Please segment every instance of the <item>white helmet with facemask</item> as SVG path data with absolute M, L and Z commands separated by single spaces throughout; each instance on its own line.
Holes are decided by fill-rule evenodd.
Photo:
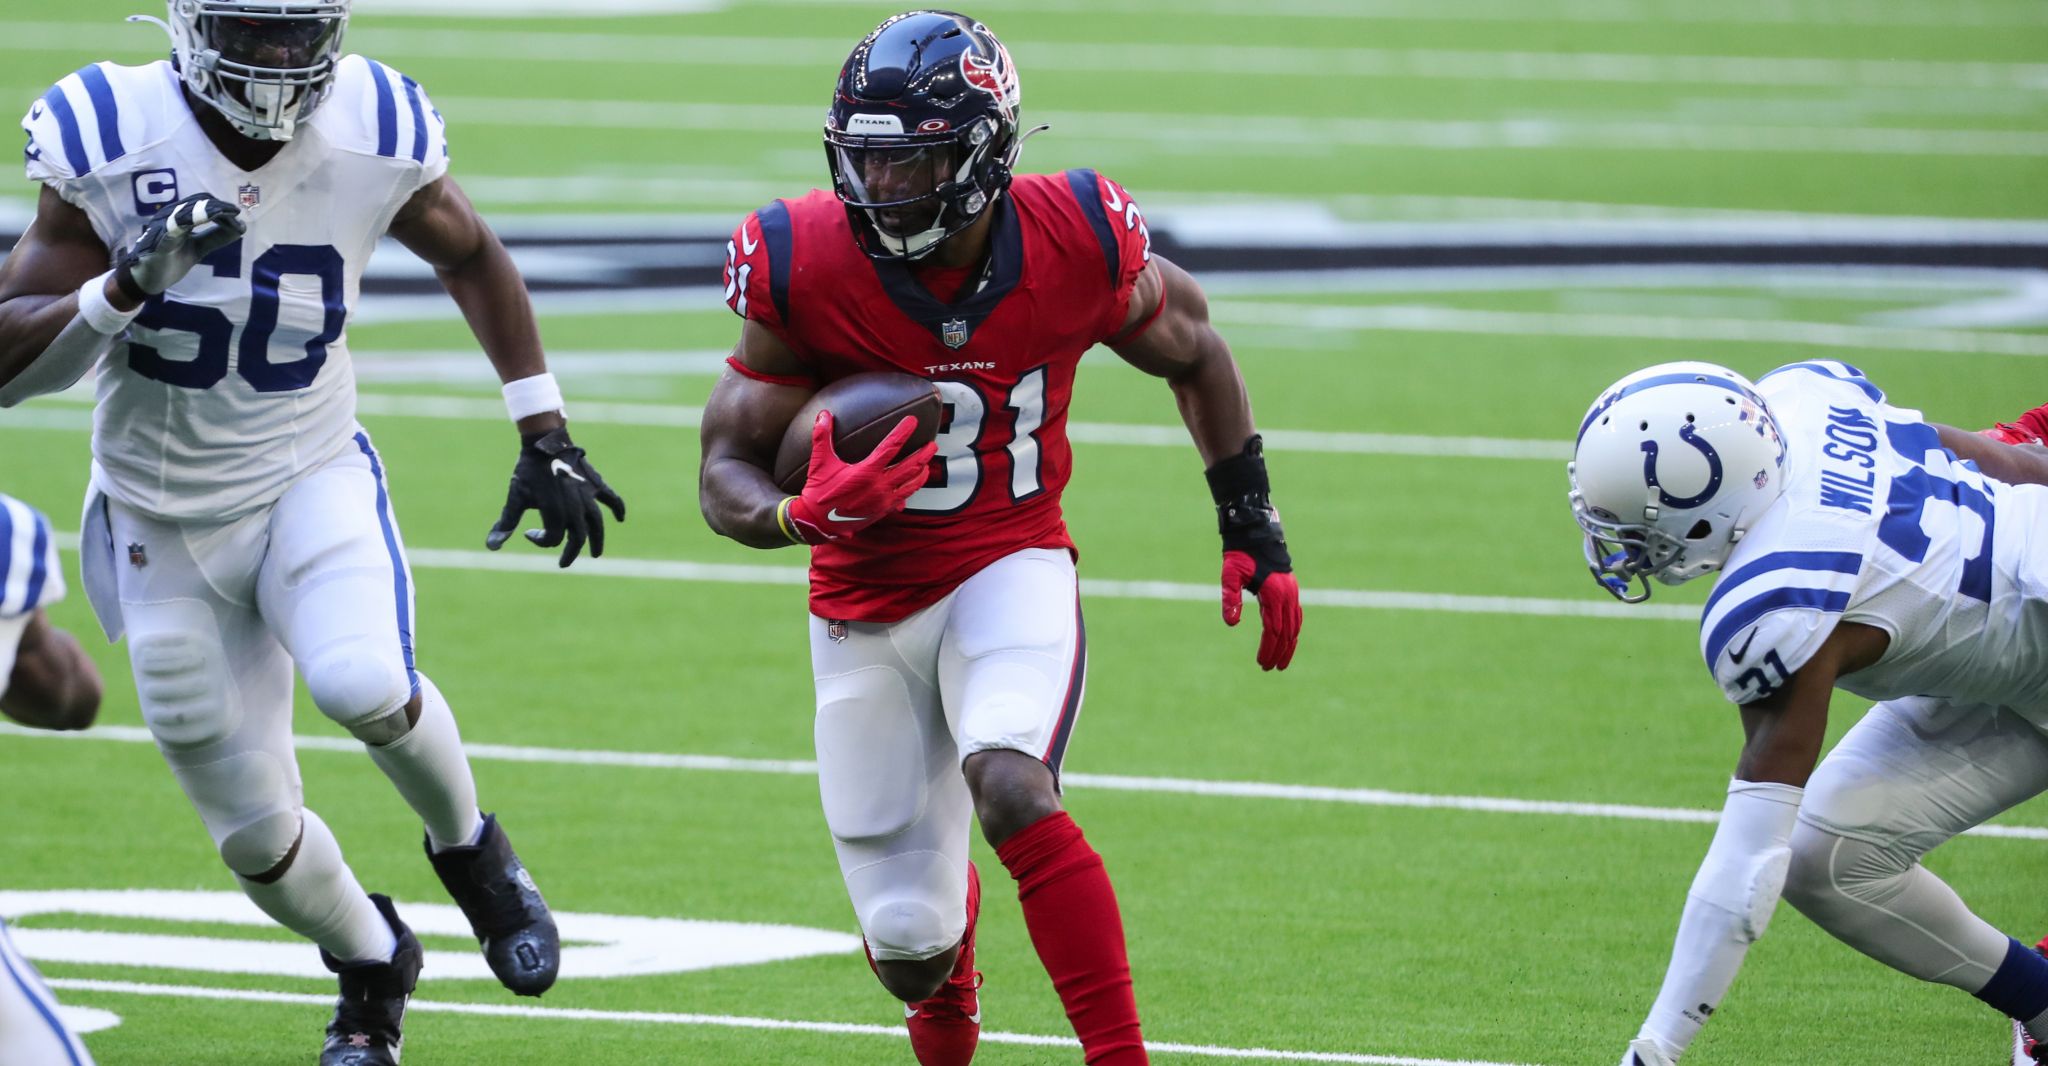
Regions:
M 1720 568 L 1743 536 L 1784 492 L 1786 446 L 1779 425 L 1750 381 L 1727 368 L 1701 361 L 1656 365 L 1625 377 L 1603 392 L 1582 421 L 1568 474 L 1573 515 L 1584 533 L 1586 562 L 1601 586 L 1627 603 L 1649 598 L 1648 577 L 1673 586 Z
M 175 66 L 189 91 L 225 117 L 241 135 L 258 140 L 286 141 L 323 100 L 333 85 L 350 7 L 349 0 L 253 2 L 249 0 L 169 0 L 166 28 L 172 38 Z

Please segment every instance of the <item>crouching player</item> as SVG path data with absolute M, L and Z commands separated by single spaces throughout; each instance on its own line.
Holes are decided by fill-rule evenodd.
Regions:
M 1663 364 L 1626 377 L 1604 392 L 1582 420 L 1571 470 L 1571 500 L 1596 580 L 1628 603 L 1649 597 L 1648 578 L 1674 585 L 1719 570 L 1699 632 L 1705 663 L 1728 698 L 1739 705 L 1746 738 L 1714 840 L 1687 896 L 1662 991 L 1622 1060 L 1624 1066 L 1671 1066 L 1718 1005 L 1781 896 L 1836 937 L 1898 971 L 1967 991 L 2040 1036 L 2048 1033 L 2048 960 L 1979 919 L 1920 859 L 1947 839 L 2048 788 L 2048 491 L 2025 449 L 1925 421 L 1917 411 L 1895 406 L 1856 368 L 1818 360 L 1780 368 L 1752 384 L 1732 371 L 1705 363 Z M 1833 689 L 1879 702 L 1820 760 Z

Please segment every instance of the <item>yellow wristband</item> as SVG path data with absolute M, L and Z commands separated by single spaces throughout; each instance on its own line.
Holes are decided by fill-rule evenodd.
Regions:
M 789 510 L 796 497 L 790 496 L 782 500 L 778 505 L 775 512 L 776 520 L 783 533 L 795 544 L 807 544 L 797 533 L 789 518 Z

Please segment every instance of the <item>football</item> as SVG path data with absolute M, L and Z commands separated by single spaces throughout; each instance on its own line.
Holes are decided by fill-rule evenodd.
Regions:
M 811 450 L 811 429 L 819 411 L 829 409 L 834 415 L 834 447 L 840 458 L 853 463 L 868 457 L 873 450 L 905 416 L 915 417 L 917 425 L 895 458 L 899 458 L 936 439 L 943 406 L 937 386 L 929 380 L 898 372 L 868 372 L 843 377 L 823 387 L 793 418 L 781 442 L 775 463 L 774 480 L 784 493 L 800 494 L 806 481 Z

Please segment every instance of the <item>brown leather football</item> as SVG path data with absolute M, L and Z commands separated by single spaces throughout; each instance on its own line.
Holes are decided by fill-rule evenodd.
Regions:
M 899 372 L 868 372 L 848 376 L 825 385 L 793 418 L 779 447 L 773 477 L 783 492 L 800 494 L 806 481 L 811 450 L 811 430 L 819 410 L 830 409 L 834 415 L 834 448 L 842 460 L 855 463 L 867 457 L 906 415 L 917 419 L 916 427 L 895 458 L 899 459 L 936 438 L 942 411 L 941 396 L 934 382 Z

